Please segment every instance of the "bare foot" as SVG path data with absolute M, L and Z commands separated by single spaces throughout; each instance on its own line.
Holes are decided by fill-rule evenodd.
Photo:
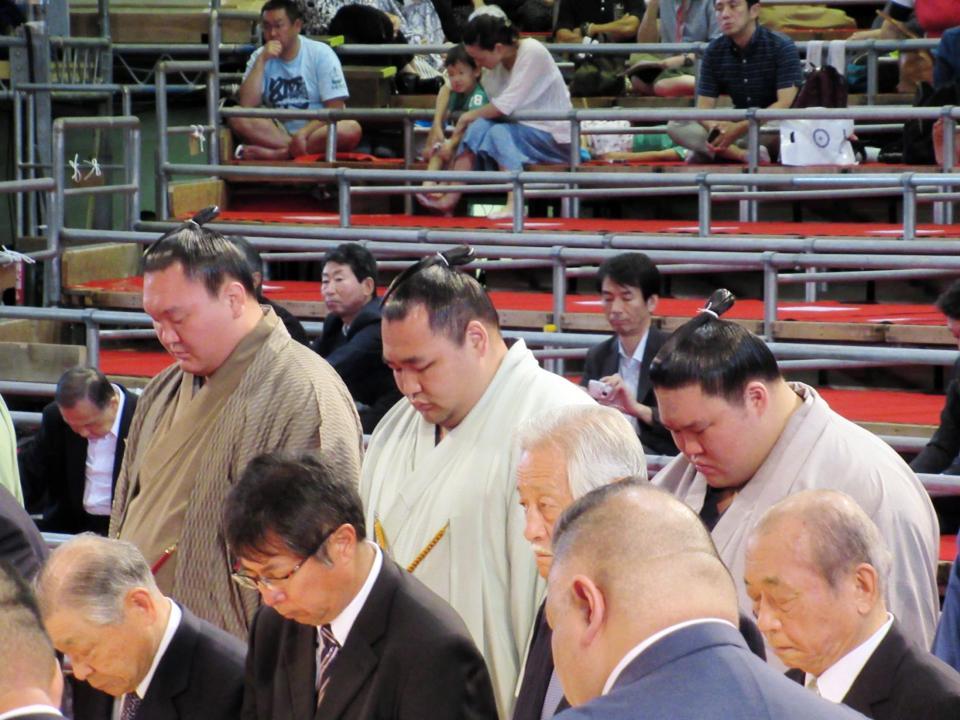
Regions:
M 421 205 L 445 215 L 451 214 L 456 205 L 459 200 L 459 193 L 417 193 L 415 197 Z
M 494 211 L 487 215 L 487 219 L 494 220 L 513 219 L 514 213 L 514 208 L 509 205 L 500 210 Z
M 241 158 L 245 160 L 286 160 L 290 159 L 289 151 L 285 148 L 269 148 L 253 145 L 242 145 Z

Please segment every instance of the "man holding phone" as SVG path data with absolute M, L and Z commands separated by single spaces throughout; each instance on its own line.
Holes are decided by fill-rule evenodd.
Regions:
M 802 81 L 801 65 L 795 44 L 788 37 L 760 26 L 758 20 L 760 9 L 759 0 L 714 0 L 714 10 L 722 35 L 709 44 L 703 58 L 697 83 L 697 109 L 714 109 L 721 94 L 729 95 L 735 108 L 790 108 Z M 747 163 L 746 137 L 749 126 L 746 120 L 736 121 L 671 121 L 668 125 L 668 132 L 675 143 L 693 151 L 687 158 L 687 163 L 705 163 L 719 159 Z M 772 142 L 760 147 L 760 162 L 769 162 L 778 139 L 772 136 Z
M 651 326 L 651 318 L 660 296 L 660 272 L 647 255 L 636 251 L 611 257 L 599 267 L 597 278 L 605 315 L 616 335 L 591 349 L 587 355 L 581 383 L 600 404 L 611 406 L 623 412 L 636 431 L 646 452 L 654 454 L 675 455 L 677 451 L 670 434 L 660 423 L 653 389 L 648 372 L 650 363 L 669 335 Z

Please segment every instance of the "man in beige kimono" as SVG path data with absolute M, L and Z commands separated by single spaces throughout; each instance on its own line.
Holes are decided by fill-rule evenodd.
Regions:
M 451 268 L 458 258 L 450 256 L 432 255 L 400 276 L 384 297 L 382 333 L 384 357 L 406 399 L 394 406 L 375 429 L 364 461 L 361 484 L 367 524 L 394 559 L 451 604 L 463 618 L 490 669 L 501 717 L 508 718 L 524 646 L 536 613 L 541 588 L 532 554 L 523 536 L 524 518 L 513 481 L 519 453 L 514 443 L 514 431 L 523 420 L 546 408 L 593 402 L 584 392 L 566 380 L 543 370 L 521 340 L 508 347 L 500 333 L 498 315 L 486 293 L 474 279 Z
M 668 428 L 682 453 L 653 479 L 655 484 L 675 494 L 700 514 L 737 582 L 741 608 L 749 613 L 751 605 L 743 584 L 745 547 L 751 531 L 766 509 L 793 492 L 814 488 L 839 490 L 851 496 L 874 520 L 895 557 L 887 590 L 888 606 L 901 622 L 906 633 L 925 649 L 930 647 L 940 608 L 935 573 L 939 547 L 937 518 L 925 489 L 903 460 L 879 438 L 835 413 L 811 386 L 785 382 L 766 343 L 734 323 L 720 320 L 715 313 L 703 312 L 676 332 L 659 351 L 650 369 L 663 424 Z
M 135 543 L 153 567 L 160 590 L 192 610 L 198 616 L 244 639 L 258 601 L 257 594 L 241 589 L 230 580 L 231 562 L 218 528 L 224 498 L 251 458 L 275 449 L 316 450 L 359 479 L 361 435 L 354 404 L 336 372 L 307 347 L 293 341 L 273 311 L 257 304 L 250 269 L 237 248 L 218 234 L 191 224 L 162 238 L 145 253 L 144 309 L 153 319 L 158 339 L 177 362 L 147 384 L 133 420 L 113 506 L 110 535 Z

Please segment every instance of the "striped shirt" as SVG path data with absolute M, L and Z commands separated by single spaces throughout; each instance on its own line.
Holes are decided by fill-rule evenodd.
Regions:
M 777 101 L 777 90 L 802 85 L 802 72 L 797 49 L 793 41 L 786 36 L 758 25 L 746 48 L 742 49 L 728 37 L 720 36 L 710 43 L 704 55 L 698 78 L 697 96 L 716 98 L 723 94 L 729 95 L 735 108 L 765 108 Z

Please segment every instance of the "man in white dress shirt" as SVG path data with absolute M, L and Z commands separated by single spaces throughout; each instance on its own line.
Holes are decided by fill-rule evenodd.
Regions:
M 236 720 L 240 711 L 245 648 L 238 639 L 201 620 L 160 593 L 144 558 L 133 544 L 85 533 L 70 540 L 54 550 L 37 580 L 38 598 L 44 623 L 56 649 L 68 656 L 74 672 L 74 720 L 131 720 L 139 714 L 166 720 L 202 716 L 210 720 Z
M 50 640 L 44 631 L 32 592 L 17 572 L 8 563 L 0 563 L 0 719 L 37 720 L 63 717 L 58 709 L 63 687 L 63 680 Z
M 752 533 L 746 551 L 745 582 L 760 629 L 771 648 L 788 667 L 804 671 L 804 684 L 832 702 L 845 704 L 874 719 L 919 717 L 934 719 L 960 717 L 960 674 L 914 642 L 888 610 L 884 598 L 884 587 L 888 581 L 891 557 L 875 524 L 850 496 L 834 490 L 808 490 L 794 494 L 769 508 Z
M 40 529 L 72 534 L 87 531 L 105 535 L 108 527 L 115 483 L 120 470 L 128 431 L 136 406 L 137 397 L 121 386 L 112 383 L 96 368 L 78 366 L 67 371 L 58 382 L 54 401 L 44 409 L 40 429 L 19 456 L 20 474 L 28 509 L 42 516 L 38 523 Z

